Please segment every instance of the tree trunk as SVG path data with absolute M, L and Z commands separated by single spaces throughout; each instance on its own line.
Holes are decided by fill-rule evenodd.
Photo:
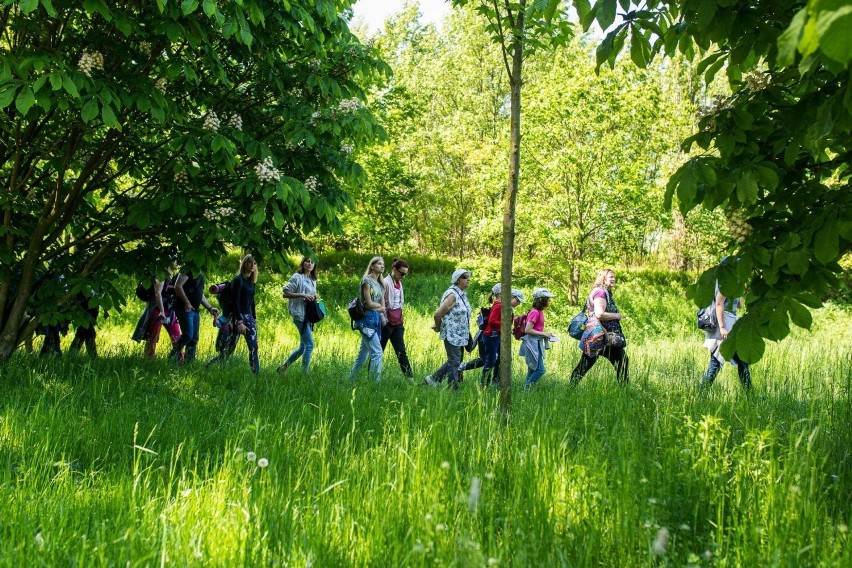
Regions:
M 511 297 L 513 260 L 515 233 L 515 215 L 518 187 L 521 136 L 520 131 L 523 51 L 524 21 L 523 0 L 517 16 L 512 57 L 512 66 L 510 80 L 510 158 L 507 188 L 503 201 L 504 205 L 502 252 L 501 265 L 501 354 L 499 367 L 500 383 L 500 408 L 503 424 L 508 422 L 512 399 L 512 316 Z

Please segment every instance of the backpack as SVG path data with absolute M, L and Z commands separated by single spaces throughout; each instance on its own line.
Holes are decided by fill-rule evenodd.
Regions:
M 489 316 L 490 316 L 491 307 L 481 307 L 479 316 L 477 318 L 478 329 L 483 330 L 486 328 Z
M 715 307 L 715 300 L 706 308 L 702 308 L 696 312 L 696 324 L 699 329 L 710 332 L 716 331 L 718 324 Z
M 137 286 L 135 293 L 136 297 L 140 300 L 146 303 L 154 299 L 154 292 L 153 279 L 151 279 L 150 285 L 146 287 L 144 281 L 140 281 Z
M 525 330 L 527 321 L 528 313 L 522 315 L 516 316 L 513 321 L 513 327 L 512 332 L 513 336 L 516 340 L 520 340 L 525 334 Z
M 231 282 L 223 282 L 223 283 L 211 285 L 209 288 L 209 293 L 217 295 L 224 316 L 230 316 L 234 314 L 235 310 L 232 286 L 231 287 Z
M 356 329 L 355 323 L 363 318 L 366 314 L 366 307 L 363 301 L 359 295 L 349 302 L 348 307 L 348 312 L 350 317 L 352 329 Z

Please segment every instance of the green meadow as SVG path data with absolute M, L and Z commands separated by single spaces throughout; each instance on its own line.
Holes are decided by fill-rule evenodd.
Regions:
M 523 393 L 524 364 L 515 357 L 513 407 L 508 425 L 502 426 L 496 392 L 478 388 L 478 371 L 468 372 L 459 392 L 406 384 L 389 349 L 381 383 L 346 379 L 360 342 L 345 318 L 345 301 L 356 292 L 358 264 L 321 264 L 319 288 L 331 312 L 317 327 L 313 369 L 306 378 L 297 364 L 283 375 L 274 371 L 299 341 L 279 291 L 288 275 L 262 273 L 259 300 L 261 375 L 251 374 L 242 342 L 229 365 L 208 369 L 197 363 L 175 368 L 165 361 L 168 341 L 163 333 L 157 360 L 142 359 L 142 346 L 128 339 L 143 305 L 136 300 L 100 324 L 98 360 L 83 355 L 43 358 L 20 351 L 4 366 L 0 392 L 0 563 L 7 565 L 154 566 L 852 566 L 849 525 L 852 520 L 852 337 L 849 306 L 831 304 L 815 313 L 812 331 L 797 329 L 783 342 L 768 345 L 765 357 L 751 368 L 755 386 L 749 396 L 740 389 L 735 370 L 728 364 L 709 393 L 696 389 L 708 358 L 684 290 L 691 277 L 652 271 L 620 271 L 615 296 L 624 314 L 631 370 L 630 386 L 619 388 L 610 365 L 602 360 L 575 389 L 566 380 L 580 353 L 564 331 L 576 308 L 557 297 L 546 323 L 563 337 L 547 354 L 548 371 L 537 388 Z M 428 325 L 453 266 L 425 259 L 406 282 L 406 338 L 416 375 L 420 379 L 442 363 L 443 347 Z M 471 299 L 481 306 L 495 276 L 485 268 L 474 271 Z M 203 318 L 199 360 L 212 356 L 215 331 L 209 318 Z M 520 279 L 528 298 L 535 282 Z

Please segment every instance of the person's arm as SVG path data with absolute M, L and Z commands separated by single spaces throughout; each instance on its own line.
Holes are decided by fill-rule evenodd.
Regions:
M 154 278 L 154 294 L 157 306 L 160 312 L 160 318 L 165 320 L 166 316 L 162 298 L 162 293 L 165 283 L 156 278 Z
M 174 285 L 175 293 L 178 299 L 180 299 L 184 306 L 184 310 L 188 312 L 192 310 L 192 307 L 187 297 L 183 288 L 184 283 L 188 281 L 188 276 L 183 273 L 179 273 Z
M 282 289 L 282 296 L 286 299 L 295 299 L 316 300 L 317 296 L 316 294 L 310 294 L 295 291 L 301 288 L 300 273 L 295 273 L 288 282 Z
M 201 304 L 209 313 L 215 317 L 219 315 L 219 310 L 211 305 L 206 298 L 206 296 L 202 292 L 201 300 Z
M 442 303 L 433 315 L 434 324 L 432 329 L 436 331 L 440 331 L 441 320 L 452 308 L 456 302 L 456 294 L 449 294 Z
M 370 290 L 371 286 L 367 283 L 363 283 L 361 287 L 361 295 L 364 302 L 366 308 L 372 310 L 384 313 L 385 308 L 384 307 L 383 301 L 380 297 L 380 302 L 376 302 L 372 301 Z
M 719 292 L 718 291 L 715 301 L 715 308 L 720 335 L 724 341 L 727 337 L 729 332 L 725 325 L 725 319 L 724 308 L 726 297 Z
M 606 312 L 606 302 L 605 298 L 596 297 L 593 301 L 595 317 L 600 321 L 620 320 L 623 316 L 619 313 Z

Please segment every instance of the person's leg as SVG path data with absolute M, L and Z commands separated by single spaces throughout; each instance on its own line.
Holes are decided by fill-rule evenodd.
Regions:
M 242 317 L 246 330 L 245 334 L 245 338 L 248 349 L 249 364 L 252 370 L 255 374 L 259 373 L 258 339 L 257 336 L 257 325 L 254 317 L 250 314 L 243 314 Z
M 185 360 L 190 361 L 194 361 L 196 356 L 196 350 L 200 335 L 200 320 L 199 311 L 193 310 L 188 313 L 188 321 L 190 326 L 189 335 L 190 339 L 186 346 L 185 356 Z
M 91 327 L 86 329 L 85 339 L 84 340 L 86 348 L 87 355 L 91 357 L 97 357 L 96 341 L 97 333 L 95 327 Z
M 485 338 L 485 355 L 482 370 L 482 377 L 480 382 L 481 386 L 488 386 L 492 381 L 496 364 L 500 350 L 500 335 L 493 334 Z
M 391 328 L 389 339 L 396 354 L 402 372 L 405 376 L 410 378 L 413 374 L 409 359 L 408 359 L 406 347 L 404 339 L 404 326 L 397 326 Z M 384 342 L 382 345 L 383 352 L 387 342 L 384 339 L 384 332 L 382 338 Z M 391 326 L 385 326 L 386 328 Z
M 381 333 L 377 330 L 368 340 L 368 346 L 370 353 L 370 366 L 368 375 L 375 378 L 376 383 L 380 382 L 383 365 L 383 351 L 381 345 Z
M 704 387 L 711 386 L 720 370 L 722 365 L 716 358 L 713 353 L 711 353 L 707 369 L 705 372 L 701 381 L 701 386 Z
M 578 384 L 580 381 L 596 362 L 597 358 L 593 358 L 584 353 L 582 353 L 580 360 L 572 372 L 570 380 L 572 384 Z
M 154 308 L 149 319 L 148 326 L 146 332 L 146 342 L 144 351 L 144 355 L 151 358 L 155 357 L 157 345 L 160 337 L 161 329 L 163 325 L 160 319 L 161 314 L 158 308 Z
M 300 337 L 301 344 L 303 345 L 302 364 L 304 374 L 307 375 L 309 371 L 310 364 L 312 360 L 312 355 L 315 345 L 314 341 L 312 324 L 310 323 L 304 326 L 304 330 L 301 330 Z
M 529 368 L 529 370 L 525 382 L 525 389 L 535 385 L 545 372 L 545 353 L 543 348 L 544 342 L 542 341 L 535 341 L 535 347 L 538 352 L 538 364 L 535 369 Z
M 602 355 L 612 363 L 616 371 L 616 377 L 618 382 L 623 385 L 627 384 L 629 380 L 629 359 L 624 348 L 618 347 L 606 347 Z
M 300 342 L 296 349 L 290 354 L 284 364 L 279 367 L 279 371 L 284 371 L 304 353 L 306 347 L 304 341 L 304 334 L 302 330 L 303 325 L 303 321 L 294 317 L 293 322 L 300 336 Z M 307 328 L 311 326 L 307 325 L 304 327 Z
M 458 370 L 462 360 L 464 347 L 454 346 L 445 341 L 445 345 L 448 357 L 446 374 L 448 378 L 449 387 L 455 390 L 458 390 Z
M 69 354 L 78 354 L 80 349 L 84 345 L 85 337 L 80 327 L 77 327 L 75 331 L 75 335 L 69 347 Z
M 738 376 L 740 381 L 742 385 L 747 391 L 751 389 L 751 378 L 749 364 L 738 357 L 738 354 L 734 354 L 733 359 L 737 366 Z
M 358 354 L 349 375 L 349 380 L 354 380 L 358 372 L 361 368 L 366 363 L 370 353 L 369 340 L 364 331 L 360 329 L 359 333 L 361 341 Z
M 381 331 L 381 347 L 384 352 L 387 344 L 391 337 L 393 329 L 390 325 L 383 325 Z
M 173 346 L 168 358 L 171 359 L 176 359 L 178 355 L 190 342 L 190 327 L 189 314 L 193 312 L 187 312 L 180 308 L 176 313 L 177 319 L 179 323 L 180 335 L 177 339 L 173 341 Z M 188 348 L 185 352 L 186 357 L 188 354 Z

